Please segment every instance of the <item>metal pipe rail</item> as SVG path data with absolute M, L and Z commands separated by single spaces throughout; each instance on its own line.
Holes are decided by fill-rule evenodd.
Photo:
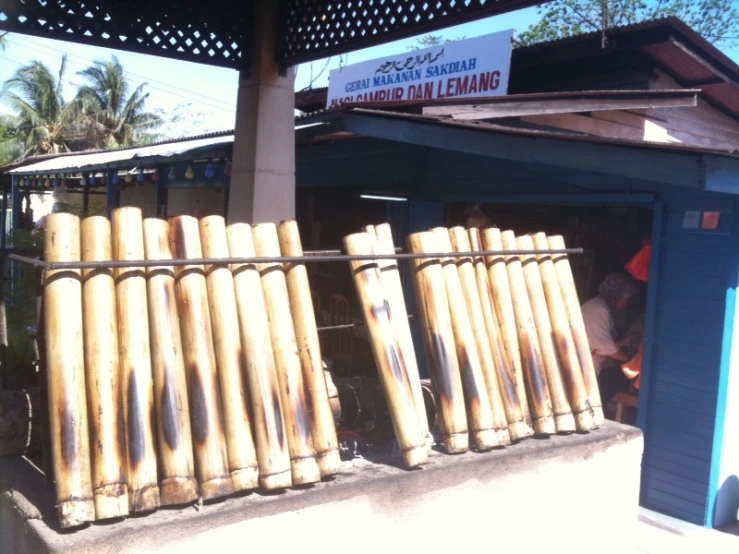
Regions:
M 333 254 L 340 251 L 323 251 L 307 252 L 302 256 L 259 256 L 240 258 L 212 258 L 152 260 L 47 262 L 43 260 L 15 254 L 5 254 L 6 259 L 33 266 L 46 270 L 131 268 L 215 265 L 281 263 L 330 263 L 356 261 L 400 260 L 454 258 L 489 256 L 513 256 L 551 254 L 584 254 L 583 248 L 568 248 L 570 249 L 524 250 L 497 250 L 466 252 L 456 252 L 431 254 L 423 253 L 406 253 L 366 255 Z

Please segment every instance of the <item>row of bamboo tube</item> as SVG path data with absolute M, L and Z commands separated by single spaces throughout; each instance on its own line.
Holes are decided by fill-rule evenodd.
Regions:
M 540 234 L 517 236 L 511 231 L 455 227 L 415 233 L 407 237 L 408 251 L 430 257 L 411 260 L 413 282 L 428 366 L 434 387 L 440 433 L 447 453 L 465 453 L 471 445 L 483 451 L 534 435 L 588 431 L 604 424 L 601 400 L 570 264 L 565 254 L 508 255 L 476 256 L 474 252 L 491 251 L 564 250 L 563 237 Z M 371 335 L 373 351 L 398 440 L 408 468 L 425 463 L 429 439 L 417 365 L 396 262 L 380 259 L 376 262 L 350 261 L 357 291 Z M 346 236 L 344 242 L 348 254 L 374 255 L 394 252 L 390 226 L 385 224 L 367 227 L 364 232 Z M 470 256 L 452 257 L 448 254 L 470 252 Z
M 125 207 L 113 211 L 112 220 L 102 217 L 79 218 L 68 213 L 47 216 L 45 248 L 46 261 L 162 260 L 161 267 L 45 271 L 44 303 L 48 363 L 50 431 L 60 525 L 65 529 L 98 519 L 116 518 L 169 505 L 189 503 L 200 497 L 206 500 L 259 487 L 270 490 L 311 483 L 340 472 L 341 460 L 323 369 L 306 268 L 298 263 L 166 266 L 169 259 L 303 255 L 296 223 L 291 220 L 276 224 L 225 224 L 222 217 L 158 219 L 143 219 L 139 208 Z

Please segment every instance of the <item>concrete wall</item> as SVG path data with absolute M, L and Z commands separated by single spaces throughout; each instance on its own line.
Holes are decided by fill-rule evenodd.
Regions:
M 113 524 L 92 526 L 74 533 L 61 534 L 53 528 L 54 520 L 25 519 L 23 513 L 39 516 L 49 509 L 47 497 L 44 509 L 18 507 L 31 505 L 22 492 L 24 486 L 38 496 L 38 486 L 25 485 L 18 459 L 0 464 L 6 491 L 0 497 L 0 552 L 66 552 L 91 553 L 151 552 L 196 553 L 227 551 L 324 553 L 328 551 L 368 552 L 448 552 L 460 549 L 480 548 L 522 552 L 620 553 L 631 551 L 632 525 L 636 525 L 642 440 L 639 430 L 610 422 L 597 432 L 528 441 L 484 454 L 470 453 L 461 456 L 435 455 L 422 470 L 406 471 L 395 466 L 396 461 L 347 463 L 347 471 L 332 481 L 308 488 L 275 495 L 254 494 L 195 509 L 167 510 Z

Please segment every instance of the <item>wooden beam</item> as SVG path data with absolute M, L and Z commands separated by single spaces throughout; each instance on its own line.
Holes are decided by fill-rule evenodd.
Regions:
M 425 106 L 423 110 L 423 115 L 440 116 L 448 116 L 458 120 L 475 120 L 550 114 L 555 114 L 632 109 L 691 107 L 697 106 L 698 90 L 688 90 L 683 89 L 666 91 L 597 91 L 570 93 L 557 93 L 549 95 L 519 95 L 514 98 L 501 96 L 496 102 L 491 99 L 479 99 L 475 102 L 459 102 L 452 104 Z
M 704 68 L 719 77 L 727 83 L 732 85 L 737 88 L 739 88 L 739 80 L 733 76 L 731 76 L 711 63 L 703 57 L 698 54 L 680 41 L 671 37 L 670 42 Z

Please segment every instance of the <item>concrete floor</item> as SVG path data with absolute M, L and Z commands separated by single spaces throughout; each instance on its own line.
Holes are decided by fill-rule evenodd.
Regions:
M 639 508 L 639 521 L 636 527 L 634 554 L 721 554 L 726 553 L 736 554 L 739 550 L 739 537 L 722 531 L 707 529 L 648 510 Z M 739 533 L 739 529 L 734 525 L 735 532 Z

